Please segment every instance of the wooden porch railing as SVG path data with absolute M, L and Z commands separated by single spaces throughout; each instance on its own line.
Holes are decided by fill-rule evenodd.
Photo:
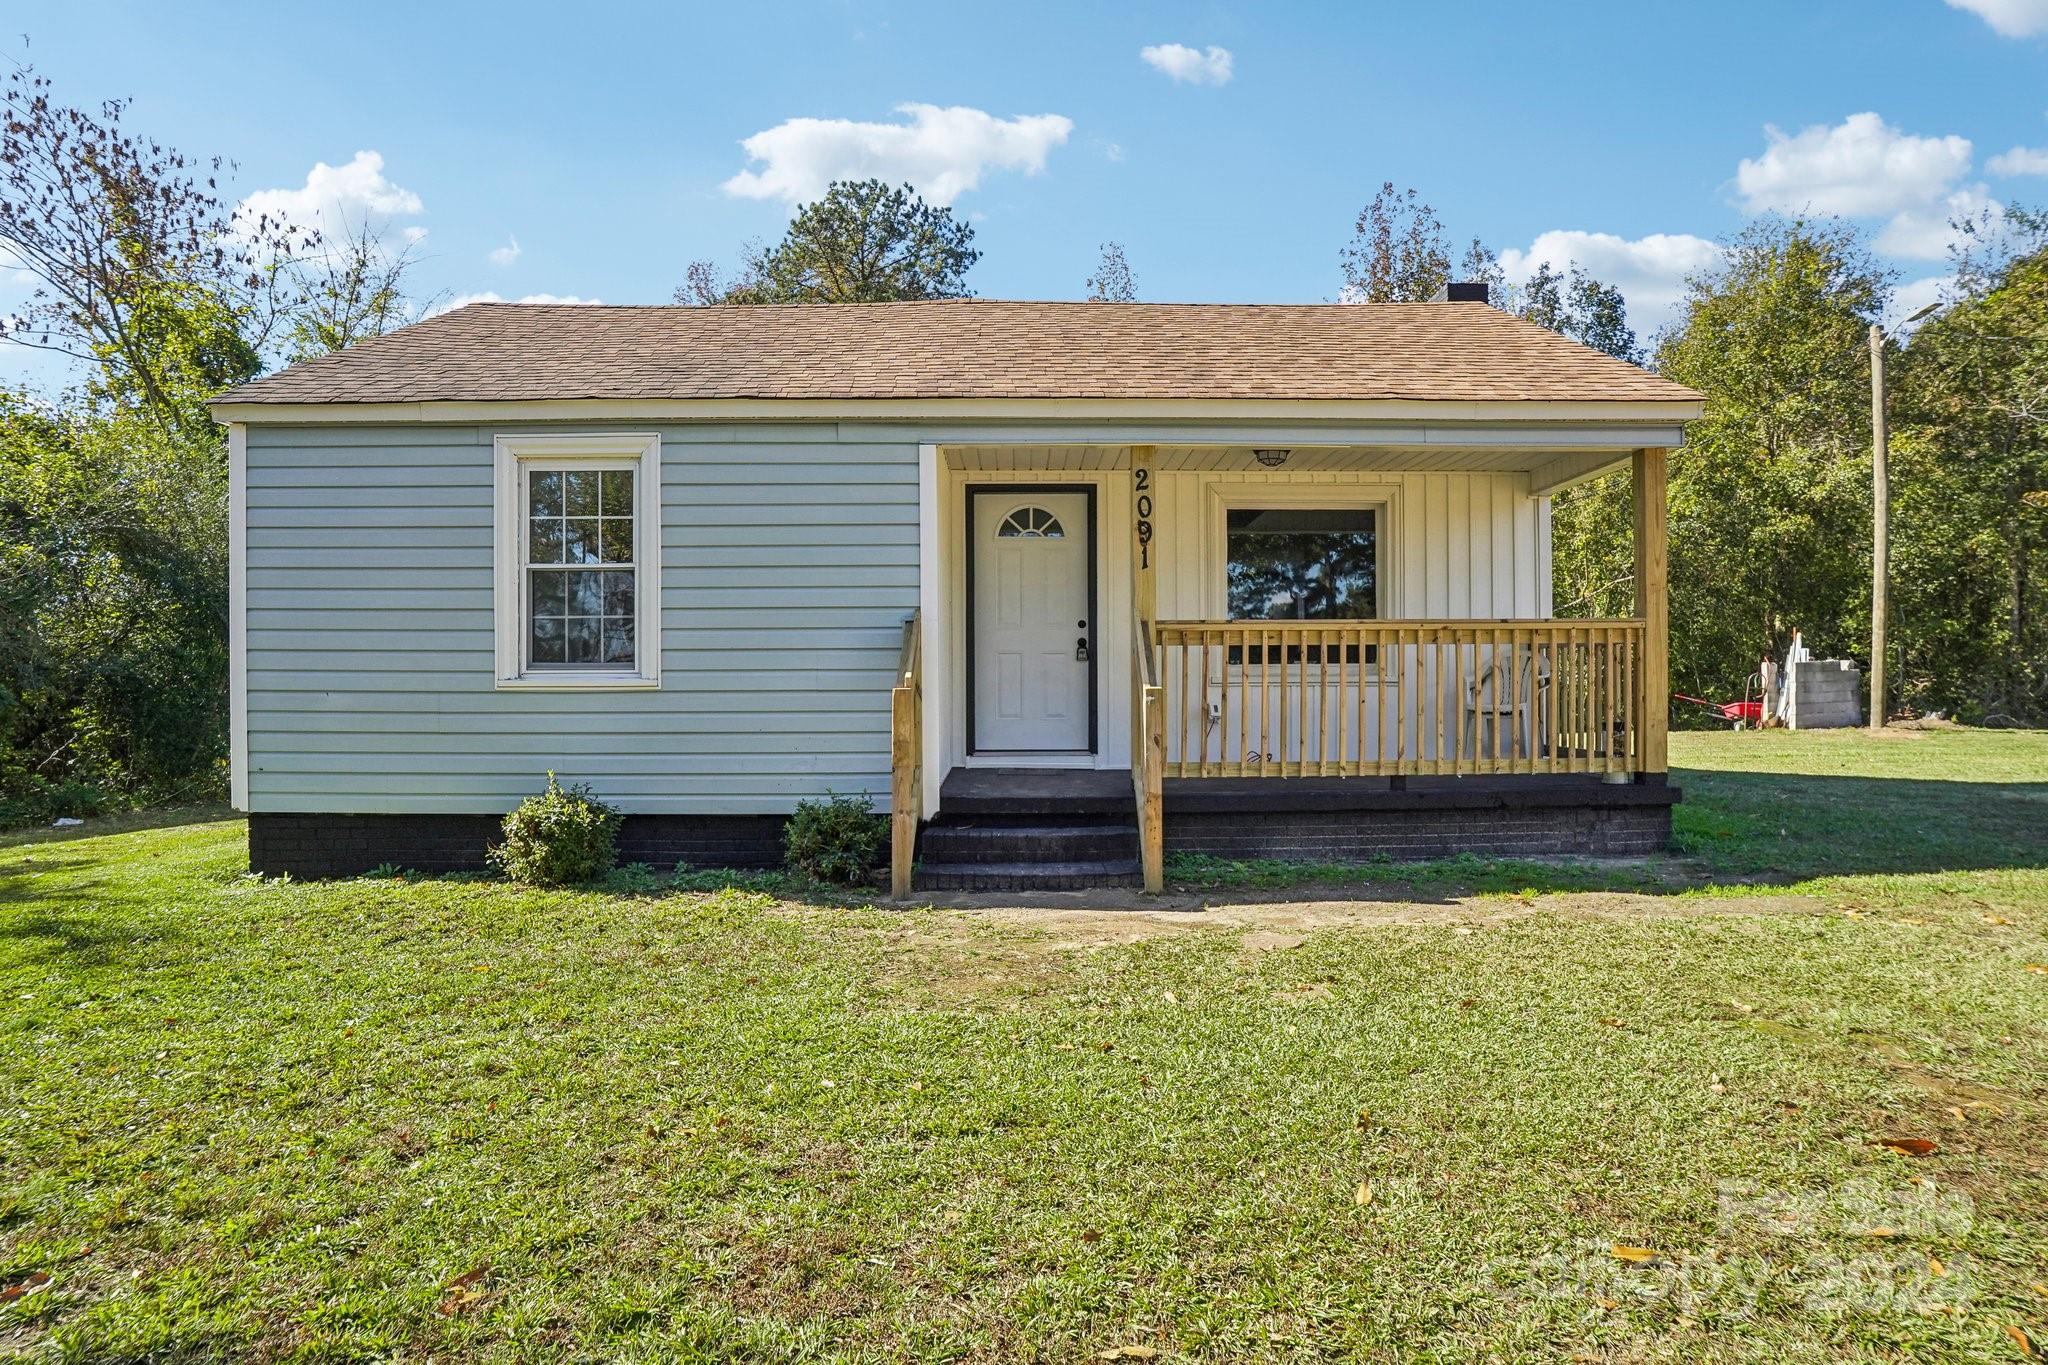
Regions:
M 1132 688 L 1132 773 L 1144 890 L 1156 894 L 1163 886 L 1163 779 L 1166 768 L 1166 691 L 1160 684 L 1154 650 L 1146 643 L 1154 637 L 1149 623 L 1141 617 L 1134 618 Z
M 898 901 L 907 897 L 911 886 L 916 836 L 921 817 L 922 784 L 921 649 L 920 616 L 915 612 L 904 623 L 896 685 L 892 688 L 891 737 L 891 896 Z
M 1164 775 L 1187 778 L 1575 773 L 1627 774 L 1644 770 L 1648 709 L 1664 699 L 1650 696 L 1643 661 L 1645 626 L 1642 620 L 1388 621 L 1166 621 L 1155 627 L 1156 676 L 1165 681 Z

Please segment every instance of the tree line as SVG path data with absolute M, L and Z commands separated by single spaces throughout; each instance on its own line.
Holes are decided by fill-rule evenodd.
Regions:
M 411 291 L 412 247 L 386 241 L 374 223 L 308 225 L 240 215 L 222 198 L 223 161 L 193 159 L 126 128 L 126 103 L 66 107 L 32 69 L 17 68 L 0 89 L 0 243 L 34 290 L 3 326 L 7 342 L 57 355 L 77 378 L 60 391 L 0 390 L 0 825 L 222 793 L 227 749 L 227 461 L 206 400 L 272 368 L 341 348 L 421 317 L 433 303 Z M 1887 315 L 1894 284 L 1855 227 L 1827 218 L 1761 218 L 1728 242 L 1720 262 L 1688 281 L 1678 317 L 1645 346 L 1631 329 L 1623 293 L 1571 262 L 1512 281 L 1478 238 L 1459 250 L 1421 194 L 1385 183 L 1358 214 L 1336 264 L 1338 298 L 1363 303 L 1426 300 L 1453 277 L 1487 281 L 1493 305 L 1703 391 L 1708 406 L 1672 463 L 1673 684 L 1700 695 L 1737 696 L 1757 662 L 1801 629 L 1817 653 L 1866 657 L 1871 527 L 1867 328 Z M 2048 655 L 2041 618 L 2048 475 L 2048 219 L 2022 209 L 1961 223 L 1949 306 L 1906 339 L 1892 338 L 1895 705 L 1982 720 L 2048 721 Z M 840 181 L 797 211 L 779 241 L 743 247 L 736 271 L 692 261 L 676 301 L 717 306 L 969 297 L 974 229 L 905 185 Z M 1555 598 L 1562 615 L 1625 614 L 1632 595 L 1627 481 L 1606 478 L 1554 498 Z M 1124 246 L 1110 241 L 1085 283 L 1088 299 L 1111 306 L 1140 296 Z

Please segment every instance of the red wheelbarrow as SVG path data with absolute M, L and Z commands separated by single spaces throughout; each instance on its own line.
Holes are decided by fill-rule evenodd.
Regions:
M 1673 692 L 1674 699 L 1704 708 L 1736 726 L 1756 726 L 1761 724 L 1763 717 L 1763 703 L 1759 700 L 1747 700 L 1735 702 L 1714 702 L 1684 694 Z

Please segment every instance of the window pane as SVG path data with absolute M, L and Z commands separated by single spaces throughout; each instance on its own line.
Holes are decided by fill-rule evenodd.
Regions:
M 595 471 L 569 471 L 564 476 L 565 486 L 564 509 L 568 516 L 594 516 L 598 514 L 599 476 Z
M 532 472 L 530 484 L 529 513 L 535 516 L 559 516 L 562 511 L 562 474 L 558 472 Z
M 563 622 L 559 617 L 536 617 L 531 624 L 530 660 L 535 664 L 558 664 L 564 661 Z
M 634 627 L 632 621 L 607 618 L 604 623 L 603 641 L 604 661 L 609 665 L 632 666 L 634 662 Z
M 634 510 L 633 501 L 633 472 L 624 470 L 601 472 L 601 513 L 606 516 L 631 516 Z
M 567 614 L 566 601 L 566 573 L 529 570 L 529 597 L 532 615 L 560 617 Z
M 564 539 L 562 521 L 558 518 L 534 517 L 530 522 L 529 551 L 529 562 L 545 564 L 562 562 Z
M 591 664 L 599 661 L 600 621 L 594 617 L 572 617 L 567 620 L 566 651 L 566 661 L 571 664 Z
M 1376 616 L 1376 515 L 1371 509 L 1232 509 L 1227 518 L 1229 615 L 1234 619 L 1267 620 L 1371 619 Z
M 604 592 L 603 613 L 608 616 L 631 616 L 634 611 L 634 575 L 629 572 L 608 572 L 603 575 L 604 581 Z
M 599 563 L 600 548 L 598 519 L 594 518 L 571 518 L 564 523 L 566 530 L 564 562 L 575 564 Z
M 614 564 L 624 564 L 633 562 L 633 523 L 630 518 L 605 517 L 601 523 L 601 550 L 603 562 Z
M 589 615 L 594 616 L 602 613 L 602 581 L 605 575 L 594 571 L 572 571 L 559 575 L 567 581 L 568 606 L 566 614 L 573 616 Z

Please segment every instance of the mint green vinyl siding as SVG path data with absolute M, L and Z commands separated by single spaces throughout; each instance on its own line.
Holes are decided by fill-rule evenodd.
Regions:
M 473 426 L 249 427 L 247 432 L 248 792 L 254 812 L 499 813 L 539 787 L 548 769 L 638 813 L 780 813 L 807 795 L 888 789 L 889 694 L 903 619 L 917 606 L 917 444 L 829 424 L 662 426 L 662 676 L 659 690 L 551 693 L 495 687 L 493 600 L 493 428 Z M 605 426 L 520 427 L 516 430 L 603 431 Z

